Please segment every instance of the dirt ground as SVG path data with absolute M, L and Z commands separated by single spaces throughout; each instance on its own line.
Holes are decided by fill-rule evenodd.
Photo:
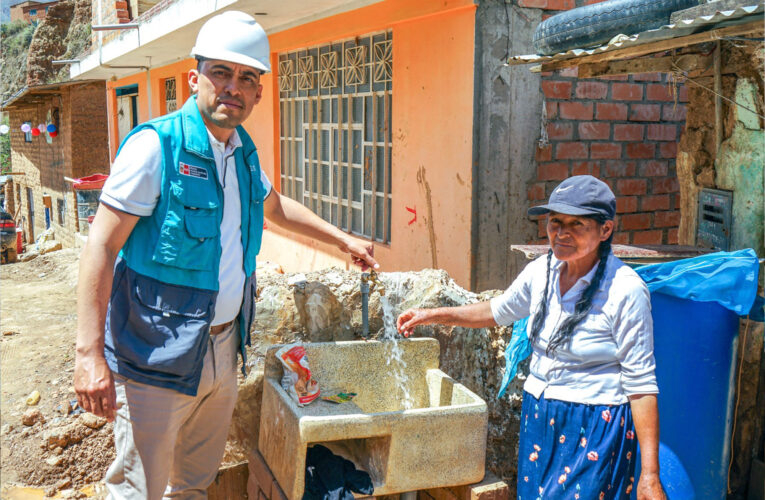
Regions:
M 88 496 L 100 496 L 104 486 L 98 484 L 114 456 L 111 425 L 100 419 L 83 415 L 80 409 L 72 408 L 76 401 L 72 383 L 76 322 L 76 288 L 79 250 L 65 249 L 37 257 L 33 260 L 0 266 L 0 418 L 2 425 L 0 432 L 1 498 L 40 498 L 56 494 L 68 498 L 85 497 L 79 490 L 89 484 Z M 40 393 L 40 401 L 34 405 L 27 405 L 27 399 L 35 390 Z M 36 487 L 22 490 L 19 486 Z

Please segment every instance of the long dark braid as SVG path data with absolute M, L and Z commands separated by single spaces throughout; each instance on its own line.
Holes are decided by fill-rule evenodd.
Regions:
M 612 234 L 608 239 L 600 243 L 598 250 L 599 264 L 591 283 L 584 291 L 576 304 L 574 313 L 565 320 L 549 341 L 546 351 L 548 355 L 555 352 L 559 346 L 563 345 L 569 341 L 575 328 L 588 314 L 592 306 L 592 301 L 595 293 L 598 289 L 605 273 L 607 261 L 611 251 Z M 533 318 L 530 339 L 532 344 L 538 339 L 547 315 L 551 264 L 553 252 L 550 248 L 547 257 L 547 271 L 545 288 L 543 298 Z M 604 223 L 605 219 L 597 217 L 592 217 L 600 224 Z
M 551 261 L 553 253 L 552 249 L 549 249 L 547 256 L 547 271 L 545 288 L 543 298 L 534 316 L 532 323 L 532 328 L 530 336 L 530 341 L 532 345 L 537 340 L 542 329 L 547 315 L 549 286 L 550 279 Z
M 592 301 L 596 291 L 597 291 L 604 276 L 607 262 L 611 249 L 612 233 L 611 237 L 600 243 L 598 251 L 600 261 L 595 274 L 591 282 L 581 295 L 575 306 L 574 313 L 565 319 L 558 330 L 555 332 L 550 340 L 546 351 L 548 355 L 555 352 L 557 348 L 569 342 L 572 336 L 573 331 L 576 326 L 585 319 L 592 306 Z

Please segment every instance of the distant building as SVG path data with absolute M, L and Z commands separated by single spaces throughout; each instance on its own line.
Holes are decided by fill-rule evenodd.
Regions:
M 75 194 L 72 183 L 68 179 L 85 177 L 97 173 L 109 173 L 109 146 L 106 122 L 107 106 L 105 96 L 106 86 L 104 81 L 75 81 L 25 88 L 3 103 L 1 108 L 9 117 L 13 177 L 12 188 L 6 188 L 6 205 L 16 218 L 17 226 L 23 228 L 25 241 L 32 244 L 46 229 L 53 228 L 56 240 L 66 247 L 76 246 L 75 232 L 87 232 L 87 221 L 78 219 Z M 55 137 L 46 132 L 36 136 L 22 131 L 21 126 L 26 123 L 32 127 L 51 124 L 55 126 Z
M 58 0 L 51 2 L 38 2 L 33 0 L 29 0 L 10 7 L 10 21 L 24 20 L 31 23 L 32 22 L 41 20 L 45 18 L 50 7 L 51 7 L 58 3 Z

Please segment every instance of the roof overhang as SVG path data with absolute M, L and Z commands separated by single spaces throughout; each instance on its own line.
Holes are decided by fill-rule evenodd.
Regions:
M 80 62 L 70 65 L 70 78 L 75 79 L 102 79 L 121 78 L 154 67 L 159 67 L 188 58 L 200 27 L 208 18 L 227 10 L 239 10 L 253 15 L 269 34 L 344 12 L 354 10 L 383 0 L 374 0 L 271 0 L 163 0 L 137 19 L 140 25 L 137 29 L 125 30 L 116 38 L 100 46 L 96 42 L 88 54 L 82 55 Z
M 68 87 L 87 84 L 95 82 L 102 83 L 102 80 L 80 80 L 76 81 L 70 81 L 22 88 L 0 105 L 0 111 L 8 111 L 36 104 L 36 98 L 40 96 L 60 94 L 61 89 Z
M 606 75 L 660 71 L 669 72 L 679 70 L 689 73 L 702 70 L 698 60 L 687 57 L 684 62 L 675 57 L 643 65 L 633 62 L 632 59 L 717 40 L 756 35 L 762 37 L 765 27 L 763 16 L 765 9 L 765 2 L 753 0 L 751 4 L 678 21 L 660 28 L 632 35 L 620 35 L 614 38 L 607 44 L 599 47 L 574 49 L 554 55 L 523 55 L 510 57 L 508 65 L 536 64 L 531 71 L 551 71 L 575 66 L 579 66 L 579 77 L 584 78 Z M 621 61 L 621 65 L 610 62 Z

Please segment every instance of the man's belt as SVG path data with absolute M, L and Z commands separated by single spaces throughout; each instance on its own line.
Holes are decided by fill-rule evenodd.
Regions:
M 210 335 L 217 335 L 223 332 L 229 328 L 234 322 L 234 320 L 232 320 L 228 322 L 223 324 L 211 326 L 210 331 Z

